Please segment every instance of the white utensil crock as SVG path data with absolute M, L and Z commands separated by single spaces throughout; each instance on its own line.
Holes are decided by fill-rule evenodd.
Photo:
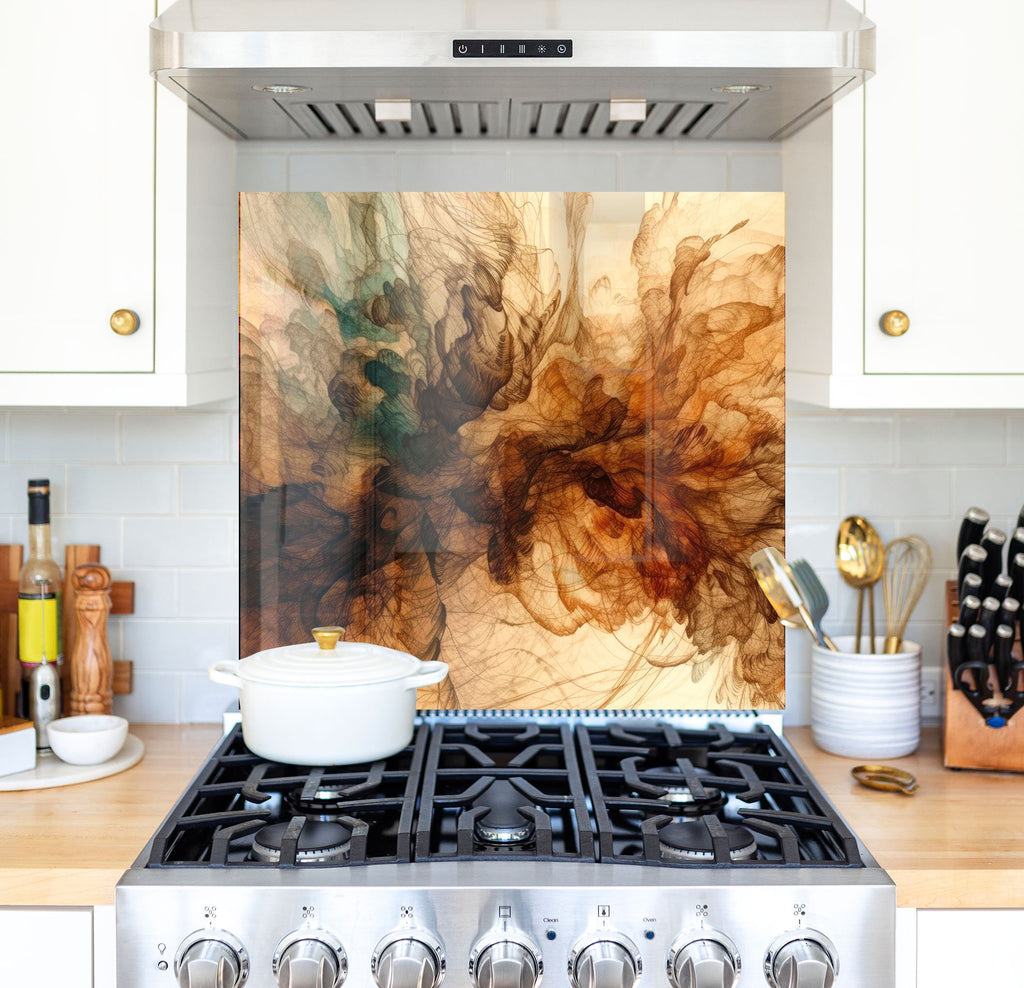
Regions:
M 259 652 L 238 662 L 224 661 L 209 666 L 210 679 L 239 689 L 243 739 L 252 752 L 274 761 L 304 766 L 357 764 L 389 756 L 403 749 L 412 738 L 417 688 L 441 682 L 449 672 L 446 662 L 423 662 L 406 653 L 365 643 L 340 642 L 335 649 L 325 650 L 315 643 L 286 646 Z

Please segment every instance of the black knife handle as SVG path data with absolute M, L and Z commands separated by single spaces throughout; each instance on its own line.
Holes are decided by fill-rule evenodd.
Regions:
M 988 680 L 988 636 L 982 624 L 976 624 L 968 629 L 966 647 L 967 662 L 958 667 L 957 674 L 957 682 L 961 683 L 961 688 L 966 692 L 971 692 L 963 684 L 961 673 L 964 668 L 970 667 L 975 681 L 973 695 L 984 697 L 993 695 Z
M 1015 638 L 1015 627 L 1005 624 L 1001 624 L 996 627 L 995 638 L 994 663 L 997 682 L 1000 690 L 1005 696 L 1009 695 L 1011 689 L 1010 672 L 1012 661 L 1011 652 Z
M 957 585 L 959 590 L 963 587 L 965 576 L 969 573 L 974 573 L 982 578 L 982 589 L 984 589 L 984 571 L 988 554 L 986 550 L 976 543 L 966 546 L 959 560 Z M 962 598 L 963 592 L 958 595 Z
M 947 631 L 947 660 L 953 689 L 959 688 L 957 683 L 956 676 L 957 669 L 966 661 L 965 643 L 966 627 L 960 623 L 953 623 Z
M 1019 553 L 1024 553 L 1024 526 L 1018 526 L 1012 535 L 1007 548 L 1006 558 L 1008 571 L 1013 558 Z
M 989 513 L 980 507 L 969 507 L 965 513 L 959 530 L 957 544 L 957 559 L 959 560 L 966 546 L 970 544 L 978 543 L 990 518 Z M 1021 514 L 1024 515 L 1024 507 Z
M 991 587 L 995 577 L 1003 571 L 1003 551 L 1007 541 L 1007 534 L 1000 529 L 990 528 L 984 534 L 980 543 L 988 554 L 983 566 L 982 576 L 986 587 Z
M 997 599 L 1002 600 L 1010 595 L 1010 591 L 1012 587 L 1012 579 L 1004 573 L 1000 573 L 995 578 L 989 589 L 989 595 Z
M 983 599 L 976 626 L 981 626 L 985 632 L 985 645 L 986 655 L 990 651 L 994 636 L 995 629 L 999 621 L 999 616 L 1002 605 L 1000 601 L 990 596 Z
M 984 595 L 982 592 L 982 579 L 980 575 L 976 573 L 967 573 L 962 582 L 958 587 L 958 599 L 963 600 L 970 594 L 978 598 L 980 607 L 980 600 Z
M 968 594 L 962 598 L 958 615 L 958 623 L 967 628 L 976 623 L 979 616 L 982 602 L 980 598 L 972 594 Z
M 1024 600 L 1024 552 L 1015 555 L 1010 562 L 1008 571 L 1012 582 L 1011 595 L 1019 600 Z
M 1020 603 L 1016 598 L 1010 597 L 1006 597 L 1002 602 L 998 618 L 997 625 L 1007 625 L 1014 630 L 1020 614 Z

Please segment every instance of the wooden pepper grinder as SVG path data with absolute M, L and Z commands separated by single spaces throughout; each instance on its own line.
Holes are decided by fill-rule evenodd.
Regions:
M 70 685 L 69 708 L 71 715 L 90 714 L 110 714 L 112 710 L 112 689 L 113 667 L 107 636 L 107 617 L 111 607 L 110 587 L 112 582 L 109 570 L 101 564 L 87 563 L 75 567 L 71 581 L 75 592 L 74 602 L 77 630 L 70 660 Z

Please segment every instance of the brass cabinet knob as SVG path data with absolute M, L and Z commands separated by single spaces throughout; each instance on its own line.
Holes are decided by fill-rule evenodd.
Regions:
M 130 309 L 118 309 L 110 316 L 110 327 L 116 334 L 124 336 L 131 335 L 138 329 L 140 324 L 138 315 Z
M 895 337 L 901 336 L 908 331 L 910 324 L 909 316 L 905 312 L 898 310 L 892 310 L 887 312 L 882 316 L 881 323 L 882 330 L 888 335 Z

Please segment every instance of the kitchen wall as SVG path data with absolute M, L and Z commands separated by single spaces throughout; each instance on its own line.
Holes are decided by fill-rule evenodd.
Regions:
M 30 477 L 49 476 L 53 485 L 54 536 L 59 560 L 66 542 L 98 542 L 115 578 L 136 581 L 136 613 L 109 620 L 113 656 L 134 661 L 134 693 L 115 699 L 115 710 L 138 722 L 216 721 L 234 694 L 207 681 L 206 665 L 237 654 L 237 414 L 231 407 L 184 411 L 0 410 L 0 542 L 25 542 L 25 481 Z M 825 625 L 833 635 L 852 631 L 856 599 L 835 572 L 832 553 L 838 520 L 852 512 L 869 516 L 886 540 L 915 531 L 930 539 L 939 566 L 908 635 L 923 644 L 925 665 L 938 668 L 944 624 L 942 581 L 952 574 L 956 530 L 965 507 L 975 503 L 988 508 L 998 526 L 1008 528 L 1024 500 L 1024 412 L 839 413 L 791 406 L 788 417 L 788 554 L 818 566 L 834 604 Z M 628 189 L 780 190 L 781 162 L 777 146 L 747 143 L 715 144 L 694 148 L 679 144 L 584 147 L 580 142 L 538 143 L 386 146 L 355 152 L 339 145 L 255 142 L 239 146 L 237 174 L 239 190 L 486 189 Z M 809 693 L 807 636 L 790 632 L 787 648 L 787 723 L 807 723 Z M 882 595 L 876 588 L 876 612 L 882 620 Z

